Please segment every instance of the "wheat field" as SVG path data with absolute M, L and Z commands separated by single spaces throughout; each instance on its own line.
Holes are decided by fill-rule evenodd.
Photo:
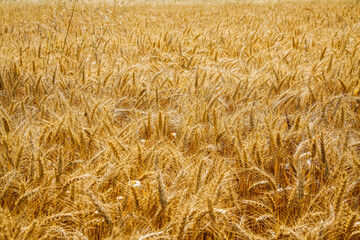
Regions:
M 360 96 L 360 6 L 357 1 L 280 1 L 264 2 L 128 1 L 91 2 L 77 1 L 52 1 L 28 2 L 2 0 L 0 4 L 0 239 L 255 239 L 360 239 Z

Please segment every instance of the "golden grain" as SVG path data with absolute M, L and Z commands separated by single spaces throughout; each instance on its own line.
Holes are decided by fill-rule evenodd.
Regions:
M 214 1 L 198 2 L 190 0 L 142 1 L 90 1 L 0 1 L 0 207 L 0 239 L 173 239 L 267 239 L 272 238 L 295 239 L 358 239 L 360 230 L 357 214 L 360 205 L 359 182 L 360 163 L 359 112 L 360 41 L 358 17 L 360 6 L 357 0 L 283 1 Z

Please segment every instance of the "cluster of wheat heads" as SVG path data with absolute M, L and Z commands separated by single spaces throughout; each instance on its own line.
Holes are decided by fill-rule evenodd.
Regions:
M 77 2 L 27 3 L 21 2 L 0 3 L 0 239 L 358 239 L 360 235 L 359 209 L 360 197 L 360 149 L 359 68 L 360 44 L 359 5 L 349 3 L 301 3 L 297 2 L 252 4 L 209 3 L 197 4 L 186 3 L 88 4 Z

